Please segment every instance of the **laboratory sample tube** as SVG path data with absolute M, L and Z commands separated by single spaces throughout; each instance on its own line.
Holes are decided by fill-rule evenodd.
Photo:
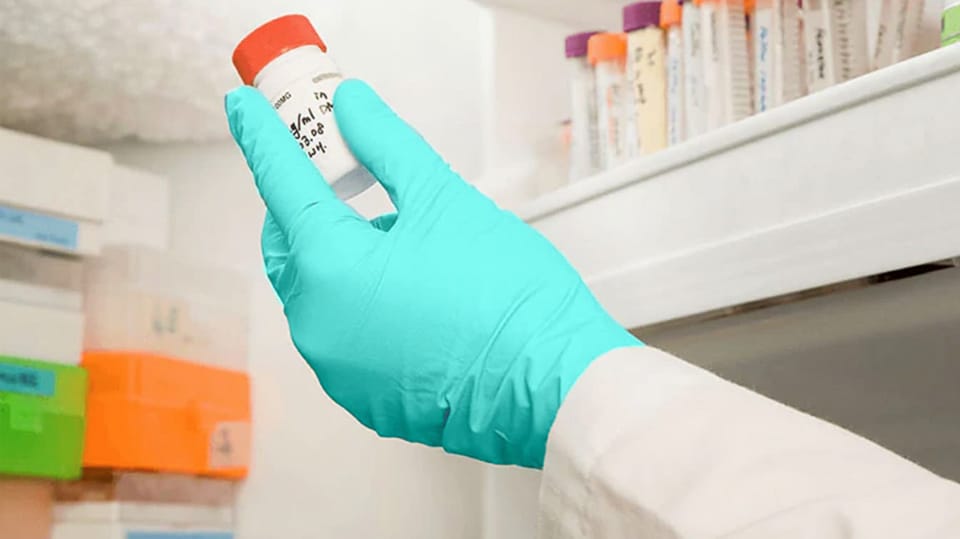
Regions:
M 571 102 L 571 119 L 570 180 L 575 181 L 594 174 L 602 169 L 599 140 L 595 73 L 587 57 L 589 39 L 599 32 L 586 32 L 568 36 L 565 43 L 567 63 L 570 74 Z
M 704 75 L 707 97 L 707 129 L 715 129 L 747 117 L 751 113 L 750 88 L 748 69 L 744 0 L 703 0 L 701 5 L 704 51 Z
M 944 8 L 941 19 L 941 46 L 948 46 L 960 42 L 960 0 L 947 0 L 944 5 Z
M 667 133 L 667 145 L 672 146 L 685 141 L 686 124 L 685 115 L 685 105 L 684 43 L 682 29 L 682 9 L 679 0 L 664 0 L 661 6 L 660 26 L 666 34 L 666 65 Z
M 633 112 L 627 107 L 632 106 L 626 80 L 627 39 L 625 35 L 617 33 L 601 33 L 590 37 L 588 44 L 588 58 L 595 71 L 597 92 L 596 92 L 601 163 L 604 169 L 612 168 L 624 162 L 629 157 L 628 139 L 632 130 L 627 124 L 633 123 Z
M 296 140 L 340 198 L 348 199 L 359 194 L 375 183 L 371 174 L 358 163 L 341 136 L 333 112 L 335 92 L 343 79 L 339 69 L 327 53 L 327 47 L 307 18 L 301 15 L 287 15 L 268 22 L 254 30 L 239 43 L 233 54 L 233 63 L 244 83 L 255 87 L 268 98 Z
M 701 5 L 701 0 L 685 0 L 682 5 L 683 65 L 684 73 L 684 116 L 686 124 L 686 139 L 694 138 L 706 131 L 706 89 L 704 81 L 704 60 Z
M 667 146 L 666 43 L 660 24 L 661 6 L 660 0 L 649 0 L 628 5 L 623 9 L 624 27 L 628 42 L 628 57 L 627 61 L 628 79 L 633 91 L 633 99 L 635 107 L 634 115 L 638 128 L 640 153 L 646 155 L 661 150 Z
M 869 71 L 870 65 L 867 48 L 866 19 L 866 0 L 808 0 L 805 4 L 804 25 L 805 23 L 808 70 L 808 86 L 811 92 L 818 91 L 838 83 L 853 79 Z
M 876 69 L 888 66 L 912 56 L 916 40 L 919 33 L 924 5 L 923 0 L 883 0 L 881 8 L 877 40 L 872 66 Z
M 826 88 L 839 82 L 837 77 L 833 52 L 834 48 L 828 22 L 829 15 L 827 3 L 831 0 L 803 0 L 803 12 L 804 38 L 806 58 L 808 91 L 812 93 Z
M 853 79 L 867 73 L 870 69 L 870 59 L 868 55 L 866 0 L 828 0 L 829 23 L 829 30 L 833 36 L 834 54 L 838 80 L 841 82 Z
M 756 0 L 753 22 L 753 37 L 755 44 L 754 55 L 754 103 L 756 112 L 762 112 L 797 98 L 802 94 L 804 76 L 801 60 L 803 54 L 800 33 L 801 24 L 800 13 L 796 0 Z

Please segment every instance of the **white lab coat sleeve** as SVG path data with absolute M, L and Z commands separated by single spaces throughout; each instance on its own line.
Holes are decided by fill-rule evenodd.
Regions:
M 937 539 L 960 538 L 960 485 L 947 481 L 850 432 L 787 407 L 720 378 L 652 347 L 616 350 L 598 359 L 580 378 L 565 400 L 550 434 L 541 490 L 540 537 L 553 539 L 610 538 L 842 539 L 881 538 Z

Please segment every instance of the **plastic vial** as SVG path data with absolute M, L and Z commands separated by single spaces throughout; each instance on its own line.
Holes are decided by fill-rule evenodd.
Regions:
M 327 53 L 327 47 L 307 18 L 301 15 L 287 15 L 268 22 L 256 29 L 240 42 L 233 54 L 233 63 L 245 84 L 254 86 L 268 98 L 294 137 L 341 199 L 349 199 L 361 193 L 375 183 L 373 176 L 358 163 L 340 134 L 333 111 L 335 93 L 343 78 L 338 68 Z
M 684 72 L 684 115 L 686 123 L 686 138 L 690 139 L 706 132 L 706 88 L 704 83 L 703 60 L 703 41 L 701 7 L 701 0 L 686 0 L 682 6 L 682 20 Z
M 625 35 L 613 33 L 601 33 L 590 37 L 588 44 L 588 59 L 595 69 L 597 92 L 598 125 L 601 161 L 604 169 L 613 168 L 628 159 L 631 132 L 636 132 L 627 125 L 632 122 L 633 115 L 629 108 L 632 104 L 626 84 L 626 70 L 627 40 Z
M 807 86 L 810 93 L 824 89 L 837 83 L 834 61 L 832 37 L 828 30 L 827 20 L 828 16 L 827 0 L 803 0 L 803 15 L 804 33 L 807 73 Z
M 666 43 L 660 24 L 661 0 L 649 0 L 628 5 L 623 10 L 624 30 L 627 34 L 628 46 L 628 56 L 627 60 L 628 78 L 634 94 L 635 116 L 639 134 L 639 146 L 641 154 L 651 154 L 667 147 L 666 47 Z
M 684 99 L 685 101 L 684 46 L 682 27 L 682 13 L 679 0 L 664 0 L 661 6 L 660 26 L 666 34 L 666 82 L 667 116 L 667 145 L 672 146 L 685 141 L 686 125 Z
M 828 4 L 829 20 L 829 29 L 833 36 L 834 54 L 838 80 L 841 82 L 853 79 L 869 72 L 870 68 L 870 59 L 868 53 L 866 0 L 829 0 Z
M 567 61 L 570 73 L 571 95 L 571 125 L 570 180 L 575 181 L 594 174 L 602 169 L 602 162 L 598 129 L 598 116 L 595 72 L 587 57 L 589 38 L 599 32 L 588 32 L 569 36 L 565 41 Z
M 875 52 L 873 60 L 873 68 L 880 68 L 888 66 L 908 58 L 912 56 L 916 40 L 920 31 L 924 2 L 917 0 L 883 0 L 880 17 L 880 21 Z
M 703 0 L 701 5 L 704 51 L 704 75 L 707 94 L 707 129 L 715 129 L 740 120 L 750 115 L 752 108 L 748 67 L 746 35 L 746 26 L 743 0 Z
M 803 91 L 802 50 L 800 35 L 801 22 L 797 0 L 757 0 L 753 18 L 754 62 L 754 89 L 755 111 L 762 112 L 783 104 L 801 96 Z

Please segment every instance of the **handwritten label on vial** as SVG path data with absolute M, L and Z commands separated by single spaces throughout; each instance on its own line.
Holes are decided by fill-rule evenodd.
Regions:
M 128 531 L 126 534 L 126 539 L 233 539 L 235 535 L 231 532 L 201 532 L 179 531 Z
M 54 395 L 56 386 L 56 374 L 49 370 L 6 364 L 0 364 L 0 392 L 4 392 L 43 397 L 50 397 Z
M 19 239 L 59 248 L 73 250 L 77 249 L 79 225 L 73 221 L 20 209 L 0 205 L 0 235 L 4 235 Z
M 310 158 L 328 153 L 328 145 L 325 141 L 329 128 L 323 117 L 333 113 L 333 104 L 329 93 L 324 91 L 313 91 L 308 105 L 297 111 L 295 117 L 288 111 L 283 115 L 291 114 L 292 121 L 288 125 L 290 132 Z M 279 111 L 286 105 L 293 102 L 291 93 L 287 92 L 274 102 L 275 109 Z M 315 83 L 325 80 L 324 75 L 319 75 L 311 80 Z
M 223 422 L 216 425 L 209 439 L 209 469 L 217 470 L 246 467 L 249 463 L 251 443 L 251 427 L 249 422 Z

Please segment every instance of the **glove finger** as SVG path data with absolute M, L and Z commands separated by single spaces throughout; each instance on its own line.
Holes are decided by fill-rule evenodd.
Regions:
M 372 173 L 385 188 L 394 204 L 401 213 L 407 209 L 423 212 L 435 198 L 438 192 L 451 182 L 462 182 L 458 175 L 452 172 L 449 166 L 418 133 L 398 116 L 366 83 L 356 80 L 348 80 L 341 84 L 335 96 L 335 112 L 339 128 L 349 146 L 359 161 Z
M 265 217 L 261 238 L 261 249 L 266 273 L 270 282 L 278 296 L 283 300 L 281 280 L 289 255 L 289 247 L 285 236 L 273 217 L 268 211 Z
M 357 240 L 359 230 L 366 229 L 373 231 L 368 222 L 338 198 L 309 158 L 301 149 L 271 105 L 259 92 L 250 87 L 241 87 L 226 95 L 225 106 L 232 134 L 242 151 L 253 174 L 256 185 L 271 215 L 291 246 L 297 243 L 298 237 L 305 229 L 309 229 L 311 243 L 337 242 L 347 235 Z M 342 229 L 354 229 L 352 234 Z M 327 249 L 335 246 L 320 245 Z

